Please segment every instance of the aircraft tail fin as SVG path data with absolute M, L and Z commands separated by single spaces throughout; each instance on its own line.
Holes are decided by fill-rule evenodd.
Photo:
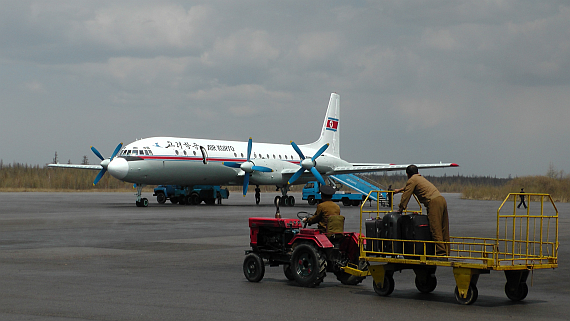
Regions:
M 328 143 L 329 147 L 327 148 L 326 153 L 331 154 L 337 157 L 340 157 L 339 123 L 340 121 L 340 96 L 336 93 L 331 93 L 327 111 L 324 120 L 320 136 L 318 140 L 313 143 L 307 145 L 307 147 L 318 149 L 323 145 Z

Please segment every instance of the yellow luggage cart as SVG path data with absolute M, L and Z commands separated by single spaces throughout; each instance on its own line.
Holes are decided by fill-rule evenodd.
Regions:
M 508 298 L 514 301 L 524 300 L 528 293 L 528 287 L 526 281 L 530 271 L 535 269 L 556 268 L 558 249 L 558 211 L 549 194 L 533 193 L 511 193 L 505 199 L 497 211 L 496 238 L 462 237 L 452 237 L 449 243 L 450 255 L 444 258 L 435 256 L 429 248 L 434 247 L 436 242 L 430 241 L 415 241 L 399 239 L 389 239 L 366 237 L 361 229 L 364 216 L 380 218 L 380 215 L 393 211 L 393 204 L 389 210 L 383 210 L 378 201 L 374 210 L 365 210 L 364 203 L 360 210 L 360 259 L 368 262 L 368 270 L 360 270 L 350 265 L 343 269 L 348 273 L 360 276 L 372 275 L 374 291 L 381 296 L 389 296 L 394 289 L 394 272 L 412 268 L 416 274 L 415 282 L 417 289 L 424 293 L 432 292 L 438 286 L 435 274 L 437 267 L 452 267 L 456 283 L 455 296 L 458 303 L 467 305 L 476 302 L 478 295 L 477 282 L 480 274 L 488 274 L 491 270 L 504 271 L 506 278 L 505 292 Z M 521 196 L 526 198 L 528 208 L 520 210 L 516 205 Z M 394 193 L 391 191 L 371 191 L 368 196 L 375 193 L 377 201 L 380 193 Z M 374 242 L 378 245 L 372 250 L 365 246 L 366 242 Z M 512 204 L 512 213 L 504 214 Z M 386 251 L 382 249 L 399 249 Z M 400 246 L 393 245 L 400 242 Z

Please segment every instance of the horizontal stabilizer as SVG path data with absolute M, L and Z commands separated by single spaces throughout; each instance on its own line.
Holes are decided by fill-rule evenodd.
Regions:
M 399 165 L 393 164 L 369 164 L 362 166 L 355 166 L 353 163 L 352 166 L 344 166 L 336 167 L 331 171 L 326 173 L 326 175 L 348 174 L 353 173 L 367 172 L 388 171 L 398 171 L 405 170 L 410 164 Z M 460 165 L 453 163 L 437 163 L 435 164 L 415 164 L 419 169 L 436 168 L 457 167 Z
M 100 165 L 84 165 L 64 164 L 49 164 L 46 166 L 56 168 L 68 168 L 83 169 L 96 170 L 100 170 L 104 168 Z

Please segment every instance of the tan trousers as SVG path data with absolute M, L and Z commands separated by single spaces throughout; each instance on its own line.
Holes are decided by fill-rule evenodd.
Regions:
M 439 241 L 448 242 L 450 241 L 448 213 L 447 208 L 447 204 L 445 198 L 440 195 L 429 202 L 429 204 L 427 207 L 427 214 L 430 226 L 430 230 L 434 241 Z M 441 243 L 436 243 L 436 255 L 449 255 L 449 244 Z

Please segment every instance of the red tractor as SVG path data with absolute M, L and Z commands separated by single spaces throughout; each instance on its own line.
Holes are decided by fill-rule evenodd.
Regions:
M 364 278 L 345 273 L 341 268 L 350 264 L 363 271 L 368 263 L 359 260 L 358 233 L 349 232 L 335 233 L 322 233 L 316 229 L 307 229 L 306 225 L 302 228 L 302 219 L 311 215 L 306 212 L 299 212 L 297 215 L 299 219 L 274 218 L 249 218 L 251 250 L 247 250 L 243 266 L 244 275 L 250 282 L 259 282 L 264 277 L 265 265 L 272 266 L 282 265 L 286 277 L 304 287 L 314 287 L 319 285 L 325 277 L 327 272 L 333 272 L 339 281 L 347 285 L 355 285 L 361 283 Z M 345 217 L 340 216 L 343 223 Z

